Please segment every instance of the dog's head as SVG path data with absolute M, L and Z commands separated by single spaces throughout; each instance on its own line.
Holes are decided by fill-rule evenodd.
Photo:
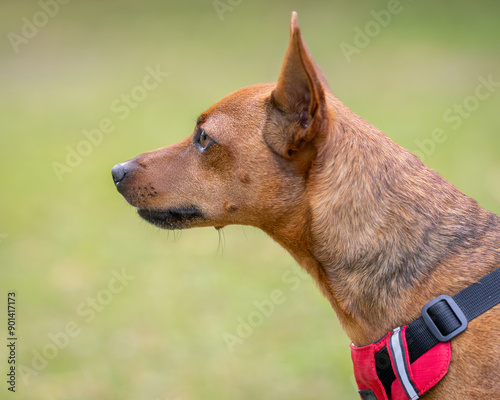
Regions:
M 177 229 L 206 226 L 222 227 L 231 224 L 253 225 L 268 231 L 269 227 L 288 220 L 297 209 L 307 207 L 306 184 L 311 166 L 316 156 L 321 135 L 332 116 L 328 114 L 325 101 L 326 81 L 311 56 L 302 38 L 297 22 L 297 15 L 293 12 L 290 29 L 290 40 L 278 82 L 247 87 L 228 95 L 199 116 L 193 134 L 179 143 L 140 155 L 132 160 L 116 165 L 112 171 L 114 181 L 118 190 L 130 204 L 136 207 L 140 216 L 157 226 L 168 229 Z

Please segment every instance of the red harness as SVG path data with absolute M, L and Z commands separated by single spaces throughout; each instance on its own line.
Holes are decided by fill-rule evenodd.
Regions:
M 485 312 L 500 302 L 500 268 L 453 296 L 441 295 L 422 308 L 422 316 L 410 324 L 395 329 L 376 342 L 359 348 L 351 343 L 351 355 L 354 366 L 354 373 L 362 400 L 416 400 L 439 382 L 448 372 L 452 354 L 450 340 L 465 330 L 469 321 Z
M 408 346 L 405 333 L 407 325 L 389 333 L 379 341 L 363 347 L 357 347 L 351 343 L 351 354 L 354 366 L 354 373 L 361 397 L 365 400 L 398 400 L 417 399 L 436 384 L 447 372 L 451 357 L 451 343 L 440 343 L 417 359 L 414 363 L 410 364 L 408 354 Z M 376 372 L 390 367 L 396 378 L 390 386 L 388 394 Z M 387 349 L 378 359 L 375 355 L 383 349 Z

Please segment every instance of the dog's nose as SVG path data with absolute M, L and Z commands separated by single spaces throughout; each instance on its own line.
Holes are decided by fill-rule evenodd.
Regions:
M 121 182 L 127 173 L 127 171 L 124 165 L 125 163 L 119 163 L 121 164 L 116 164 L 112 169 L 112 175 L 115 185 L 118 185 L 119 182 Z

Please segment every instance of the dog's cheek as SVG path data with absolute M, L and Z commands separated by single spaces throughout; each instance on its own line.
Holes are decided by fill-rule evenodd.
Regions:
M 216 143 L 211 146 L 205 153 L 199 155 L 200 159 L 200 168 L 223 179 L 228 179 L 232 171 L 234 171 L 234 158 L 232 154 L 229 149 L 224 146 L 220 145 Z

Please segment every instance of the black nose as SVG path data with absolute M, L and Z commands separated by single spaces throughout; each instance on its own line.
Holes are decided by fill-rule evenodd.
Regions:
M 116 164 L 112 169 L 112 175 L 115 185 L 119 185 L 117 184 L 122 181 L 125 176 L 127 172 L 124 166 L 125 163 L 119 163 L 121 164 Z

